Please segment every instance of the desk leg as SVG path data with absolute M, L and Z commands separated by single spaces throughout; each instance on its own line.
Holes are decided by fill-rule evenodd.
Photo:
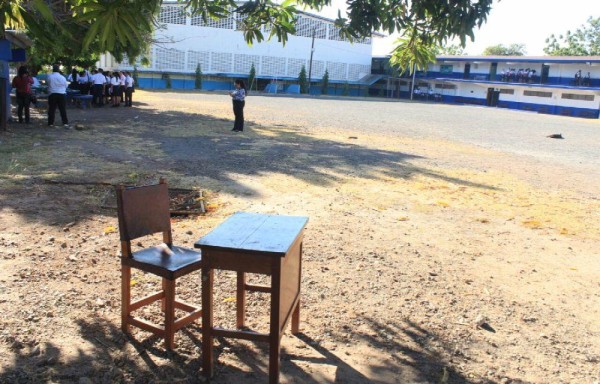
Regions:
M 244 327 L 245 321 L 245 317 L 246 299 L 245 292 L 246 274 L 243 272 L 237 272 L 237 296 L 236 300 L 237 312 L 237 328 L 241 328 Z
M 210 378 L 214 375 L 213 366 L 213 337 L 212 333 L 213 327 L 213 287 L 214 273 L 213 269 L 207 268 L 202 268 L 202 349 L 202 365 L 203 375 L 208 378 Z
M 301 304 L 300 297 L 292 314 L 291 329 L 292 334 L 297 334 L 299 333 L 300 315 L 300 302 Z
M 300 316 L 301 294 L 302 268 L 302 261 L 303 243 L 300 243 L 298 251 L 299 264 L 298 271 L 298 300 L 295 308 L 292 314 L 291 327 L 292 334 L 299 334 Z
M 281 264 L 273 268 L 271 280 L 271 306 L 269 342 L 269 383 L 274 384 L 279 383 L 280 359 L 281 326 L 280 319 L 281 293 Z

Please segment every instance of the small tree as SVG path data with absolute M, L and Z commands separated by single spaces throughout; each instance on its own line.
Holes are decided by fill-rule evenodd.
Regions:
M 342 93 L 342 96 L 349 96 L 350 94 L 350 89 L 349 84 L 347 81 L 344 85 Z
M 198 63 L 196 68 L 195 75 L 195 89 L 201 90 L 202 88 L 202 80 L 203 74 L 202 72 L 200 63 Z
M 307 77 L 305 66 L 303 65 L 301 70 L 299 74 L 298 80 L 300 87 L 300 93 L 305 94 L 309 93 L 309 83 Z
M 251 90 L 255 80 L 256 76 L 256 71 L 254 63 L 252 63 L 248 79 L 248 88 Z
M 329 76 L 327 68 L 322 79 L 321 88 L 321 94 L 328 94 L 329 80 Z

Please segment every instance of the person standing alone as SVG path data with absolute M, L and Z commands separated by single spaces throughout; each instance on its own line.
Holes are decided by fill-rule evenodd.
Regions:
M 234 127 L 231 131 L 238 132 L 242 132 L 244 125 L 244 118 L 243 111 L 245 104 L 246 88 L 243 80 L 237 79 L 239 80 L 235 80 L 235 90 L 229 93 L 233 101 L 233 110 L 235 118 Z
M 58 107 L 61 117 L 62 122 L 65 128 L 69 128 L 66 110 L 66 97 L 67 81 L 64 76 L 60 72 L 60 67 L 56 63 L 53 67 L 53 73 L 47 76 L 48 94 L 49 92 L 48 101 L 48 126 L 53 126 L 54 124 L 56 108 Z
M 18 119 L 19 123 L 23 123 L 23 110 L 25 113 L 25 123 L 28 124 L 30 123 L 30 109 L 31 87 L 33 83 L 33 79 L 29 76 L 27 68 L 24 66 L 19 67 L 17 76 L 14 77 L 12 83 L 12 87 L 16 88 L 16 97 L 18 108 Z

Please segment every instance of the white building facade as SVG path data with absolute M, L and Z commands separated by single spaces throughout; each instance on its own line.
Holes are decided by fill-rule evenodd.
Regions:
M 199 65 L 204 76 L 208 76 L 203 83 L 203 89 L 222 89 L 219 78 L 248 77 L 253 64 L 257 79 L 296 81 L 303 65 L 314 83 L 320 81 L 327 70 L 330 82 L 358 84 L 371 75 L 371 37 L 351 42 L 339 36 L 339 30 L 332 20 L 301 12 L 296 23 L 296 33 L 289 36 L 285 46 L 276 39 L 248 45 L 238 27 L 242 16 L 234 12 L 224 19 L 203 21 L 200 16 L 189 17 L 181 5 L 165 2 L 161 8 L 159 19 L 161 26 L 155 33 L 154 38 L 157 42 L 150 48 L 150 65 L 146 66 L 136 63 L 140 79 L 138 85 L 160 89 L 166 73 L 170 75 L 173 88 L 192 88 L 193 80 L 185 81 L 185 75 L 193 75 Z M 134 64 L 127 61 L 116 63 L 109 57 L 103 57 L 98 65 L 103 68 L 132 70 Z M 314 47 L 312 63 L 310 59 L 314 34 Z M 263 33 L 267 38 L 270 32 L 263 29 Z M 230 80 L 225 81 L 229 87 Z

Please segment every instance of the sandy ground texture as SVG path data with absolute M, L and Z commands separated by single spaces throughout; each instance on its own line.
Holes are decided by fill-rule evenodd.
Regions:
M 161 341 L 140 330 L 125 337 L 120 330 L 120 254 L 114 196 L 111 187 L 100 183 L 145 184 L 166 177 L 172 187 L 202 189 L 210 211 L 204 216 L 173 219 L 175 242 L 188 247 L 236 211 L 310 216 L 305 236 L 302 287 L 301 336 L 286 333 L 282 341 L 281 383 L 600 383 L 600 156 L 600 122 L 587 120 L 486 108 L 377 100 L 292 98 L 251 95 L 246 104 L 246 132 L 232 133 L 231 101 L 225 94 L 137 91 L 133 108 L 68 109 L 73 128 L 46 128 L 44 110 L 35 111 L 32 125 L 11 124 L 0 136 L 0 383 L 201 383 L 201 321 L 176 334 L 176 352 L 166 352 Z M 215 383 L 262 383 L 267 381 L 267 344 L 217 338 Z M 216 273 L 215 323 L 228 328 L 235 324 L 235 275 L 224 271 Z M 268 329 L 267 301 L 263 293 L 249 296 L 249 325 L 260 332 Z M 181 279 L 177 291 L 185 300 L 201 304 L 198 273 Z M 154 291 L 161 283 L 149 274 L 134 273 L 133 294 Z M 158 306 L 139 312 L 150 321 L 161 319 Z M 560 132 L 564 141 L 545 137 Z M 158 239 L 145 239 L 139 245 L 148 246 Z

